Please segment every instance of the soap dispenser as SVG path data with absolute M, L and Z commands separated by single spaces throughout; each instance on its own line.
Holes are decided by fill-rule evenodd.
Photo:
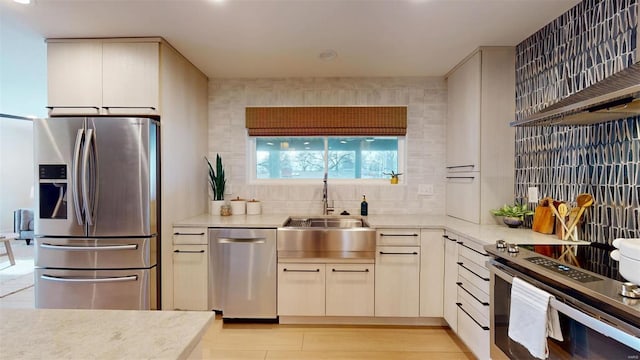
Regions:
M 368 203 L 367 203 L 365 195 L 363 195 L 363 198 L 361 204 L 361 215 L 363 216 L 367 216 L 368 214 Z

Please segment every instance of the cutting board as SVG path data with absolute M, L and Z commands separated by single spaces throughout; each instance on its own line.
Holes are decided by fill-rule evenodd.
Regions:
M 547 206 L 545 202 L 541 202 L 536 208 L 535 210 L 532 227 L 533 231 L 545 234 L 552 234 L 554 231 L 554 225 L 555 225 L 553 212 L 549 206 Z

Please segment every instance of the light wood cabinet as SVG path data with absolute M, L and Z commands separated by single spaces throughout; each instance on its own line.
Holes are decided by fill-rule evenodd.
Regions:
M 443 317 L 443 288 L 444 266 L 444 247 L 443 230 L 422 229 L 420 235 L 421 240 L 420 279 L 420 317 Z
M 443 316 L 446 322 L 447 322 L 454 332 L 457 332 L 457 289 L 458 267 L 457 263 L 458 259 L 458 253 L 457 236 L 450 233 L 448 233 L 443 236 L 444 244 L 444 264 L 443 303 Z
M 374 316 L 374 306 L 375 264 L 326 264 L 326 316 Z
M 205 228 L 174 228 L 172 261 L 173 269 L 173 308 L 180 310 L 211 310 L 211 302 L 210 289 L 211 273 L 209 265 L 209 251 Z
M 475 223 L 486 224 L 495 223 L 495 218 L 489 213 L 492 209 L 514 201 L 514 146 L 515 130 L 508 125 L 515 111 L 515 53 L 512 47 L 484 47 L 477 50 L 458 65 L 447 77 L 448 88 L 447 147 L 447 186 L 446 193 L 447 215 Z
M 378 246 L 376 253 L 375 301 L 375 316 L 398 317 L 418 317 L 420 308 L 420 246 Z
M 278 265 L 278 315 L 283 316 L 325 316 L 325 264 L 307 263 L 282 263 Z
M 99 39 L 86 40 L 48 39 L 47 44 L 48 70 L 48 104 L 50 116 L 81 115 L 160 115 L 160 39 L 136 42 L 123 40 Z

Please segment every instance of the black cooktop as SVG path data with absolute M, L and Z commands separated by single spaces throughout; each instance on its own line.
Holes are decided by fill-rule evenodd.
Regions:
M 556 260 L 555 264 L 541 257 L 533 257 L 527 258 L 527 260 L 556 272 L 565 274 L 575 280 L 582 282 L 596 281 L 597 278 L 563 265 L 570 265 L 574 268 L 579 268 L 615 280 L 623 282 L 626 281 L 619 275 L 619 263 L 611 258 L 609 253 L 616 248 L 606 244 L 592 243 L 588 245 L 521 245 L 520 248 L 524 248 L 539 254 Z

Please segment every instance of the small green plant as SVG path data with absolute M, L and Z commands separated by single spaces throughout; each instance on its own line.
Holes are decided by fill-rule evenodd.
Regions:
M 215 171 L 210 161 L 205 156 L 208 166 L 208 176 L 209 182 L 212 192 L 213 200 L 223 200 L 226 182 L 225 173 L 222 163 L 222 160 L 219 154 L 216 154 L 216 162 Z
M 490 211 L 495 216 L 500 216 L 516 218 L 523 220 L 524 216 L 529 215 L 533 215 L 534 213 L 533 211 L 528 209 L 527 204 L 517 205 L 519 204 L 509 205 L 505 204 L 503 207 L 496 209 Z
M 384 175 L 388 175 L 392 177 L 392 178 L 396 178 L 401 175 L 403 174 L 401 173 L 395 173 L 393 170 L 389 173 L 387 173 L 383 172 Z

